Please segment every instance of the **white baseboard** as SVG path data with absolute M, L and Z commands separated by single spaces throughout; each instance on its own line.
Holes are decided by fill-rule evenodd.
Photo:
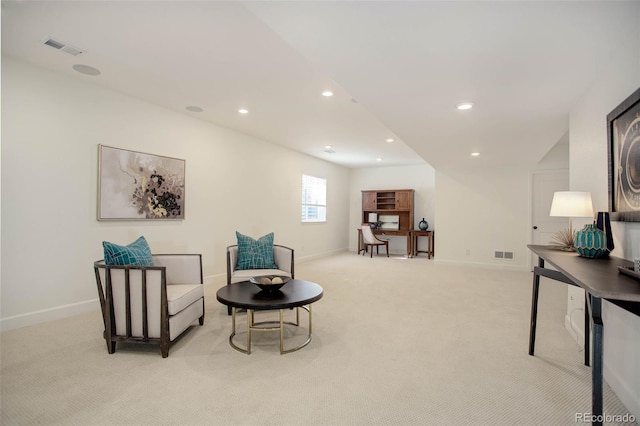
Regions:
M 0 318 L 0 332 L 7 331 L 73 316 L 101 309 L 98 298 L 67 305 L 60 306 L 4 318 Z M 226 283 L 226 271 L 223 273 L 215 274 L 204 277 L 204 285 L 222 285 Z M 325 257 L 345 251 L 348 249 L 339 249 L 333 251 L 300 258 L 296 257 L 295 262 L 300 263 L 313 259 Z
M 6 331 L 46 322 L 60 319 L 101 309 L 98 298 L 94 299 L 47 309 L 38 311 L 31 312 L 14 316 L 0 319 L 0 331 Z
M 634 415 L 636 419 L 640 419 L 640 399 L 638 395 L 634 393 L 627 383 L 625 379 L 620 377 L 607 365 L 605 356 L 603 368 L 604 379 L 615 392 L 616 395 L 624 405 L 629 412 L 629 413 Z
M 222 273 L 206 276 L 203 277 L 203 282 L 205 285 L 216 284 L 222 285 L 226 284 L 226 272 Z
M 434 263 L 438 264 L 456 266 L 465 266 L 482 268 L 489 269 L 507 270 L 511 271 L 526 272 L 530 272 L 530 268 L 525 265 L 519 265 L 499 264 L 493 263 L 473 262 L 469 262 L 438 259 L 434 258 Z
M 609 367 L 605 356 L 603 366 L 603 373 L 604 379 L 615 392 L 616 395 L 628 410 L 636 419 L 640 419 L 640 399 L 629 386 L 625 380 L 616 374 L 614 370 Z M 571 336 L 578 344 L 584 348 L 584 330 L 582 329 L 584 319 L 582 310 L 575 310 L 580 312 L 580 315 L 574 315 L 572 319 L 568 314 L 565 317 L 565 327 Z M 575 322 L 580 320 L 580 324 Z
M 31 312 L 10 317 L 0 319 L 0 331 L 2 332 L 65 318 L 90 312 L 100 310 L 99 299 L 94 299 L 67 305 L 60 306 L 38 311 Z M 225 279 L 225 274 L 216 275 L 204 277 L 204 285 L 215 284 L 216 278 L 220 277 L 221 281 Z
M 295 256 L 295 263 L 301 263 L 312 260 L 326 257 L 334 255 L 339 253 L 348 251 L 347 247 L 346 248 L 338 249 L 313 255 L 305 256 Z

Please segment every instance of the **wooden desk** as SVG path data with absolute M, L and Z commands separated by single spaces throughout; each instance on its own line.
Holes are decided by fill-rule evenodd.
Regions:
M 390 236 L 402 236 L 406 238 L 406 249 L 407 257 L 412 257 L 412 245 L 411 230 L 398 230 L 376 229 L 372 229 L 373 235 Z M 362 228 L 357 228 L 358 249 L 357 254 L 360 254 L 360 252 L 365 250 L 362 241 Z
M 604 325 L 602 319 L 602 298 L 636 315 L 640 315 L 640 285 L 638 281 L 618 272 L 618 266 L 631 267 L 633 262 L 614 257 L 593 259 L 581 257 L 574 252 L 563 251 L 546 246 L 534 245 L 528 245 L 529 249 L 533 251 L 539 258 L 539 266 L 534 267 L 530 332 L 529 355 L 534 354 L 539 284 L 540 275 L 546 277 L 583 288 L 588 296 L 589 303 L 587 304 L 592 324 L 591 332 L 593 357 L 592 376 L 592 414 L 594 419 L 602 419 L 603 411 L 603 343 Z M 588 328 L 585 328 L 585 352 L 588 346 Z M 546 261 L 558 270 L 548 269 L 544 267 Z M 594 420 L 593 424 L 602 425 L 601 421 Z M 588 364 L 588 354 L 586 354 L 585 364 Z
M 412 257 L 417 257 L 418 253 L 427 253 L 427 259 L 431 259 L 432 256 L 434 256 L 434 231 L 430 230 L 411 230 L 412 242 Z M 422 251 L 418 249 L 418 237 L 427 237 L 427 251 Z

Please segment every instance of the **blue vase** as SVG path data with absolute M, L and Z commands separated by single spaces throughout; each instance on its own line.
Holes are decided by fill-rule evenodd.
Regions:
M 419 223 L 418 225 L 419 229 L 424 231 L 428 229 L 428 222 L 423 218 Z
M 588 224 L 581 230 L 576 232 L 574 240 L 574 246 L 579 255 L 583 257 L 594 258 L 600 257 L 608 254 L 607 241 L 605 233 L 593 224 Z

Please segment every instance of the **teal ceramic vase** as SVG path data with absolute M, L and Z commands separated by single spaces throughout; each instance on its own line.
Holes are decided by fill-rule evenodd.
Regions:
M 576 232 L 574 240 L 574 247 L 580 256 L 591 258 L 596 258 L 608 254 L 607 242 L 605 233 L 593 224 L 588 224 L 581 230 Z
M 428 223 L 423 217 L 422 219 L 418 225 L 419 229 L 425 231 L 428 229 Z

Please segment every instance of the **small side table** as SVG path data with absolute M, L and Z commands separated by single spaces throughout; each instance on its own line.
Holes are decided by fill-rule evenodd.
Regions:
M 411 233 L 413 251 L 412 256 L 417 257 L 418 253 L 427 253 L 427 259 L 431 259 L 432 256 L 434 256 L 434 230 L 412 230 Z M 418 237 L 427 237 L 427 251 L 422 251 L 418 249 Z

